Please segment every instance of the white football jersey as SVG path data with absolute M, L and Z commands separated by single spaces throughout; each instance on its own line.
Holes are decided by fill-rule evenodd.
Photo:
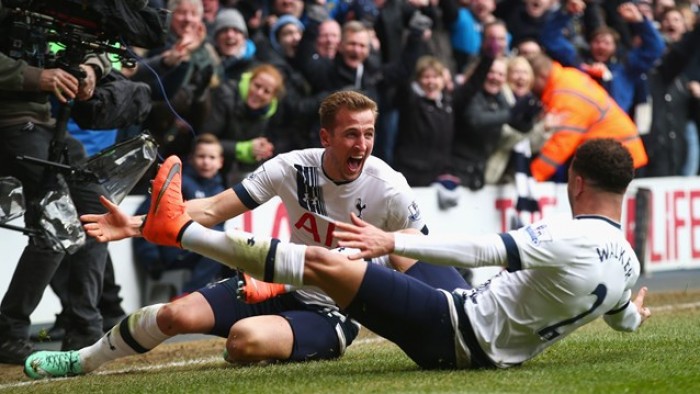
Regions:
M 519 364 L 533 357 L 579 327 L 607 313 L 623 315 L 617 323 L 606 315 L 606 323 L 619 330 L 633 330 L 640 324 L 635 305 L 630 304 L 631 290 L 639 276 L 640 265 L 635 253 L 618 224 L 604 217 L 591 215 L 574 218 L 550 218 L 502 235 L 510 272 L 504 271 L 483 285 L 466 293 L 464 306 L 479 345 L 498 367 L 506 367 Z
M 276 196 L 280 197 L 287 211 L 291 228 L 291 241 L 298 244 L 322 246 L 328 248 L 337 248 L 337 241 L 332 235 L 335 221 L 349 222 L 351 211 L 365 221 L 386 231 L 394 231 L 407 228 L 422 230 L 425 226 L 413 193 L 404 177 L 378 158 L 371 156 L 366 161 L 361 175 L 353 181 L 337 183 L 328 178 L 322 168 L 323 148 L 312 148 L 281 154 L 263 164 L 245 179 L 234 189 L 239 197 L 249 208 L 264 203 Z M 301 291 L 304 301 L 332 305 L 333 301 L 324 295 L 317 298 L 318 292 Z

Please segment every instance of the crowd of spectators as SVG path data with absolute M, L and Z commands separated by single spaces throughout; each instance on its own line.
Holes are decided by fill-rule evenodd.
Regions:
M 514 179 L 513 146 L 526 139 L 534 158 L 548 141 L 569 152 L 587 131 L 564 126 L 571 116 L 541 103 L 540 92 L 533 91 L 538 75 L 532 68 L 532 59 L 543 54 L 566 69 L 574 68 L 599 85 L 634 123 L 643 141 L 649 163 L 638 170 L 640 176 L 697 175 L 700 164 L 700 147 L 698 134 L 700 83 L 699 29 L 694 28 L 700 1 L 484 0 L 151 0 L 148 5 L 172 11 L 167 46 L 142 52 L 144 59 L 135 69 L 122 69 L 130 78 L 151 84 L 154 109 L 139 128 L 121 132 L 121 139 L 136 131 L 147 130 L 158 139 L 162 155 L 176 154 L 185 159 L 196 135 L 214 133 L 224 146 L 224 183 L 233 184 L 264 160 L 284 151 L 319 146 L 317 112 L 320 100 L 334 90 L 357 89 L 377 101 L 380 109 L 374 153 L 404 174 L 412 186 L 428 186 L 447 174 L 474 191 L 488 184 L 508 183 Z M 602 96 L 597 116 L 606 117 L 609 109 Z M 559 172 L 539 180 L 563 181 Z M 566 156 L 555 165 L 566 168 Z M 154 69 L 163 86 L 155 82 Z

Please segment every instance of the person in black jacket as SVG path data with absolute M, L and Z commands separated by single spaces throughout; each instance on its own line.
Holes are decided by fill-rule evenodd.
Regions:
M 212 91 L 213 103 L 211 114 L 201 129 L 213 134 L 219 138 L 223 147 L 224 161 L 223 172 L 226 184 L 235 184 L 262 162 L 278 152 L 275 143 L 285 147 L 284 136 L 272 138 L 269 128 L 270 119 L 275 115 L 284 92 L 284 79 L 280 72 L 271 64 L 261 64 L 241 76 L 239 80 L 226 81 Z
M 687 32 L 677 41 L 667 43 L 667 50 L 657 65 L 648 73 L 649 93 L 651 100 L 651 124 L 648 134 L 643 134 L 642 138 L 649 158 L 649 164 L 640 171 L 640 175 L 650 177 L 681 175 L 687 152 L 687 142 L 684 134 L 690 117 L 691 94 L 688 87 L 688 78 L 683 72 L 697 54 L 700 37 L 700 29 L 697 24 L 691 31 Z M 676 9 L 669 9 L 666 14 L 679 11 Z
M 361 92 L 376 101 L 380 101 L 383 91 L 398 86 L 411 78 L 417 60 L 425 51 L 424 43 L 427 36 L 426 26 L 420 26 L 411 30 L 401 56 L 398 60 L 392 63 L 382 64 L 380 58 L 371 49 L 371 39 L 373 31 L 360 21 L 349 21 L 343 25 L 341 41 L 337 54 L 333 60 L 320 59 L 304 63 L 305 75 L 312 75 L 316 77 L 310 81 L 314 93 L 342 90 L 353 90 Z M 384 138 L 381 133 L 385 132 L 378 123 L 377 140 Z
M 270 120 L 269 131 L 280 137 L 285 142 L 285 146 L 277 149 L 278 153 L 306 147 L 315 143 L 318 139 L 317 130 L 310 136 L 320 103 L 326 92 L 313 92 L 309 83 L 302 72 L 299 63 L 303 58 L 300 54 L 300 45 L 305 28 L 299 19 L 287 13 L 279 17 L 270 30 L 268 44 L 259 46 L 259 60 L 274 65 L 280 72 L 284 78 L 285 97 L 280 102 L 276 114 Z
M 493 62 L 481 87 L 458 115 L 463 121 L 464 127 L 455 132 L 452 154 L 453 173 L 461 179 L 463 185 L 473 190 L 481 189 L 484 184 L 484 174 L 486 161 L 494 150 L 501 136 L 502 128 L 510 119 L 510 105 L 507 101 L 502 89 L 505 83 L 507 67 L 505 58 L 497 58 Z
M 417 61 L 415 76 L 412 81 L 404 86 L 398 95 L 399 119 L 399 131 L 396 148 L 394 152 L 394 168 L 405 176 L 410 186 L 419 187 L 428 186 L 446 171 L 450 157 L 446 152 L 451 151 L 454 128 L 454 117 L 451 94 L 446 90 L 446 68 L 439 60 L 431 56 L 424 56 Z
M 84 76 L 81 80 L 61 68 L 47 65 L 48 49 L 46 38 L 35 44 L 33 50 L 17 51 L 17 38 L 12 34 L 15 18 L 23 18 L 0 6 L 0 134 L 4 142 L 0 146 L 0 176 L 13 176 L 22 183 L 26 206 L 24 217 L 26 228 L 42 229 L 42 217 L 46 203 L 41 201 L 51 191 L 69 194 L 78 213 L 104 210 L 94 201 L 98 196 L 106 193 L 101 186 L 91 183 L 67 181 L 67 186 L 62 186 L 55 172 L 27 160 L 18 160 L 19 155 L 45 160 L 66 160 L 75 164 L 86 156 L 81 143 L 69 135 L 55 140 L 56 123 L 51 112 L 50 99 L 53 95 L 63 106 L 74 100 L 89 100 L 93 95 L 96 82 L 110 71 L 111 66 L 106 57 L 89 56 L 79 67 Z M 69 265 L 71 278 L 70 305 L 66 313 L 72 323 L 62 344 L 63 349 L 76 349 L 102 336 L 102 317 L 97 306 L 102 290 L 103 275 L 107 257 L 107 246 L 89 240 L 70 255 L 50 242 L 48 237 L 37 234 L 31 234 L 0 305 L 0 363 L 21 364 L 34 349 L 29 339 L 30 317 L 41 300 L 46 288 L 62 261 Z M 45 28 L 33 27 L 33 35 L 48 34 Z M 76 215 L 74 225 L 80 226 Z M 30 48 L 29 43 L 24 43 L 23 48 Z

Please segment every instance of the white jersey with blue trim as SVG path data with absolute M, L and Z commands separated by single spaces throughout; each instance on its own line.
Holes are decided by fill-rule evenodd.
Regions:
M 311 148 L 281 154 L 264 163 L 233 189 L 246 206 L 253 208 L 279 195 L 286 209 L 291 229 L 291 242 L 333 248 L 337 247 L 337 240 L 332 235 L 335 221 L 349 222 L 351 211 L 365 221 L 386 231 L 394 231 L 407 228 L 422 230 L 425 226 L 413 193 L 404 176 L 376 157 L 370 156 L 366 161 L 362 172 L 358 178 L 352 181 L 339 183 L 329 179 L 321 167 L 325 148 Z M 335 304 L 325 294 L 322 298 L 304 291 L 304 301 L 325 304 Z
M 618 224 L 604 217 L 591 215 L 572 218 L 549 218 L 500 236 L 505 246 L 509 272 L 503 271 L 483 285 L 466 293 L 464 306 L 479 345 L 496 366 L 505 367 L 519 364 L 533 357 L 579 327 L 605 314 L 605 321 L 613 328 L 619 330 L 634 330 L 640 325 L 640 318 L 635 306 L 630 301 L 632 288 L 639 276 L 640 265 L 635 253 Z

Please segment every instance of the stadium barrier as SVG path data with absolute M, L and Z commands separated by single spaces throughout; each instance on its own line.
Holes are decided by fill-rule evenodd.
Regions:
M 686 177 L 636 179 L 629 189 L 623 213 L 623 229 L 638 253 L 643 253 L 644 269 L 647 274 L 661 271 L 700 268 L 700 177 Z M 432 235 L 458 232 L 475 234 L 507 231 L 516 216 L 523 223 L 529 223 L 550 215 L 570 215 L 565 184 L 539 183 L 533 192 L 541 207 L 541 213 L 515 213 L 516 190 L 512 185 L 488 186 L 477 192 L 460 189 L 458 206 L 443 211 L 438 208 L 437 190 L 431 187 L 415 189 L 417 201 L 421 209 L 420 214 L 427 223 Z M 289 223 L 284 206 L 277 199 L 228 222 L 227 225 L 258 233 L 288 239 L 290 225 L 304 226 L 316 232 L 321 242 L 330 243 L 332 230 L 312 223 Z M 123 307 L 129 312 L 141 307 L 143 287 L 139 272 L 133 261 L 130 240 L 123 240 L 110 244 L 117 282 L 122 286 Z M 25 237 L 18 232 L 0 229 L 0 248 L 5 256 L 5 263 L 0 266 L 0 293 L 4 294 L 26 241 Z M 48 287 L 43 299 L 31 318 L 34 324 L 51 323 L 61 308 L 59 301 Z M 122 203 L 122 208 L 133 213 L 144 198 L 140 196 L 129 196 Z M 482 282 L 497 272 L 498 268 L 482 268 L 475 271 L 475 282 Z M 14 224 L 22 225 L 19 218 Z

